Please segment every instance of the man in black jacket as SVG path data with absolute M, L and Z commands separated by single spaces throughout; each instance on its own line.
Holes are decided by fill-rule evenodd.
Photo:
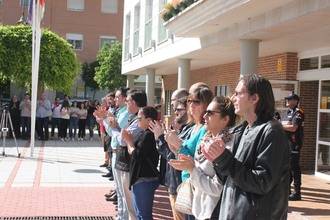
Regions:
M 243 219 L 278 220 L 287 218 L 288 199 L 289 167 L 289 150 L 288 141 L 281 125 L 277 120 L 273 120 L 275 103 L 271 85 L 269 81 L 257 75 L 245 75 L 239 82 L 232 97 L 235 108 L 235 113 L 243 118 L 245 121 L 240 125 L 234 129 L 235 136 L 234 143 L 232 150 L 226 149 L 222 140 L 218 139 L 211 144 L 201 149 L 208 160 L 213 161 L 214 167 L 218 175 L 225 185 L 224 186 L 221 202 L 219 219 L 233 219 L 238 220 Z

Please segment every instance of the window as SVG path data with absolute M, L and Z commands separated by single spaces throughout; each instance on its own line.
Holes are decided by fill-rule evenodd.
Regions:
M 30 2 L 30 0 L 20 0 L 20 6 L 23 7 L 28 7 Z M 0 2 L 0 6 L 2 4 L 2 0 Z
M 321 68 L 330 68 L 330 55 L 325 55 L 327 56 L 322 56 L 321 59 Z
M 73 11 L 83 11 L 84 9 L 84 0 L 67 0 L 67 9 Z
M 101 36 L 100 39 L 100 49 L 106 44 L 110 45 L 111 47 L 111 44 L 115 43 L 117 41 L 116 37 L 112 36 Z
M 168 36 L 168 33 L 166 27 L 164 26 L 164 22 L 162 18 L 159 15 L 158 17 L 159 21 L 158 28 L 158 41 L 159 43 L 164 41 L 167 40 Z M 159 12 L 161 12 L 163 10 L 164 6 L 167 2 L 167 0 L 159 0 Z
M 229 93 L 229 87 L 226 85 L 219 85 L 215 87 L 215 95 L 218 96 L 227 96 Z
M 164 108 L 165 107 L 164 111 L 165 115 L 171 115 L 172 111 L 171 102 L 171 98 L 173 91 L 171 90 L 166 90 L 165 93 L 165 104 Z
M 111 13 L 116 14 L 118 10 L 118 0 L 102 0 L 101 3 L 101 12 L 104 13 Z
M 318 65 L 319 59 L 318 57 L 310 57 L 312 58 L 308 58 L 300 59 L 300 71 L 309 70 L 318 69 Z
M 67 40 L 72 46 L 74 50 L 82 50 L 83 48 L 83 35 L 81 34 L 66 34 L 66 38 Z
M 146 0 L 145 15 L 145 34 L 144 45 L 144 49 L 146 49 L 151 48 L 152 28 L 152 0 Z
M 139 36 L 140 20 L 140 4 L 137 4 L 134 9 L 134 26 L 133 47 L 133 55 L 137 55 L 139 51 L 138 52 L 139 44 Z
M 129 49 L 130 33 L 130 14 L 126 15 L 125 23 L 126 21 L 125 28 L 125 34 L 124 51 L 124 60 L 128 60 L 129 58 Z

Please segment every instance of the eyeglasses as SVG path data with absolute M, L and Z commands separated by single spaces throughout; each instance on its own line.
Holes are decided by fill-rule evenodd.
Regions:
M 142 117 L 138 117 L 136 118 L 138 121 L 142 120 Z
M 206 110 L 205 112 L 205 116 L 211 116 L 215 114 L 216 113 L 217 113 L 221 114 L 222 113 L 218 111 Z
M 176 108 L 175 107 L 174 112 L 179 111 L 177 112 L 186 111 L 186 109 L 184 108 Z
M 191 103 L 198 105 L 202 102 L 200 100 L 188 99 L 187 102 L 189 104 L 193 104 Z

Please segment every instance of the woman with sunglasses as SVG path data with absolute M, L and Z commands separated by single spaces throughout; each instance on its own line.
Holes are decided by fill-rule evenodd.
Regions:
M 219 212 L 219 208 L 217 207 L 223 187 L 213 168 L 212 162 L 208 161 L 203 155 L 201 151 L 201 147 L 210 143 L 215 140 L 220 138 L 225 142 L 227 147 L 231 149 L 232 141 L 232 135 L 230 134 L 228 129 L 234 125 L 236 117 L 233 103 L 231 101 L 228 97 L 215 97 L 208 106 L 205 114 L 204 115 L 205 125 L 207 132 L 198 147 L 193 158 L 179 153 L 178 160 L 171 160 L 169 164 L 178 170 L 188 170 L 190 174 L 191 183 L 194 187 L 194 192 L 192 208 L 192 212 L 196 219 L 218 219 Z
M 154 135 L 149 129 L 149 122 L 157 120 L 158 112 L 154 107 L 147 106 L 140 109 L 138 113 L 138 126 L 144 131 L 139 136 L 137 141 L 134 143 L 132 135 L 125 130 L 122 131 L 122 137 L 127 144 L 128 151 L 131 157 L 129 172 L 130 179 L 129 188 L 131 189 L 133 196 L 132 195 L 133 204 L 136 214 L 137 219 L 142 220 L 148 220 L 152 219 L 152 210 L 155 191 L 159 185 L 159 174 L 157 167 L 159 159 L 159 155 L 156 146 Z
M 194 158 L 196 147 L 206 132 L 204 125 L 204 121 L 203 116 L 204 115 L 208 105 L 212 101 L 213 95 L 212 91 L 203 83 L 197 83 L 192 85 L 189 91 L 190 95 L 187 101 L 188 105 L 188 111 L 190 116 L 195 124 L 191 132 L 190 137 L 183 142 L 177 135 L 175 131 L 171 131 L 166 133 L 165 138 L 171 150 L 176 154 L 181 154 L 188 155 Z M 182 170 L 181 176 L 182 182 L 186 181 L 189 177 L 189 172 L 186 170 Z M 194 216 L 186 215 L 186 220 L 194 220 Z

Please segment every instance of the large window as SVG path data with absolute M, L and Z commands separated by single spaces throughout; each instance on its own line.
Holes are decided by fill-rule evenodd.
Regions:
M 116 37 L 112 36 L 101 36 L 100 39 L 100 49 L 105 45 L 107 44 L 111 46 L 111 44 L 115 43 L 117 41 Z
M 330 55 L 324 55 L 326 56 L 322 56 L 321 59 L 321 68 L 330 68 Z
M 165 26 L 164 27 L 164 22 L 162 18 L 159 15 L 158 17 L 159 21 L 158 28 L 158 42 L 160 43 L 166 40 L 167 40 L 168 36 L 168 32 Z M 164 6 L 167 2 L 167 0 L 159 0 L 159 12 L 161 12 L 163 10 Z
M 140 4 L 137 4 L 134 9 L 134 24 L 133 46 L 133 55 L 137 55 L 139 51 L 138 52 L 139 44 L 139 40 L 140 18 Z
M 216 96 L 227 96 L 229 93 L 229 87 L 226 85 L 219 85 L 215 87 L 215 92 Z
M 85 7 L 84 6 L 84 0 L 67 0 L 67 9 L 71 11 L 83 11 Z
M 102 0 L 101 3 L 101 12 L 104 13 L 111 13 L 116 14 L 118 11 L 118 0 Z
M 66 34 L 66 36 L 67 41 L 72 45 L 72 46 L 74 50 L 82 50 L 83 48 L 83 35 L 81 34 L 77 34 L 70 33 Z
M 308 58 L 300 59 L 300 65 L 299 67 L 300 71 L 309 70 L 318 69 L 319 57 L 310 57 L 312 58 Z
M 152 0 L 146 0 L 145 13 L 145 31 L 144 48 L 146 49 L 151 48 L 152 32 Z
M 317 163 L 317 170 L 318 172 L 330 175 L 330 164 L 329 160 L 330 156 L 330 80 L 325 80 L 327 81 L 321 81 L 320 101 L 319 118 L 319 126 L 318 130 L 319 132 L 318 136 Z
M 130 14 L 127 14 L 126 16 L 125 23 L 126 21 L 125 30 L 125 34 L 124 51 L 124 60 L 128 60 L 129 58 L 129 49 L 130 33 L 130 16 L 131 18 Z

